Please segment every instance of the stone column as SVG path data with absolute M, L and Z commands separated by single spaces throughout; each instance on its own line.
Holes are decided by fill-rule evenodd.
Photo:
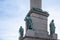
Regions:
M 30 0 L 30 9 L 33 8 L 37 8 L 41 9 L 42 5 L 42 1 L 40 0 Z

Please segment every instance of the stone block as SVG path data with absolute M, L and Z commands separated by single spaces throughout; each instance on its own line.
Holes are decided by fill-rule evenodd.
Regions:
M 57 34 L 53 34 L 52 37 L 53 35 L 53 39 L 57 39 Z
M 25 37 L 26 36 L 30 36 L 34 37 L 35 32 L 32 30 L 27 30 Z
M 42 15 L 40 15 L 36 13 L 32 13 L 31 16 L 31 17 L 33 24 L 33 28 L 36 30 L 43 30 L 47 31 L 47 17 Z
M 44 38 L 48 38 L 48 32 L 43 30 L 38 31 L 40 30 L 36 31 L 37 30 L 27 30 L 26 35 L 24 36 L 35 37 Z

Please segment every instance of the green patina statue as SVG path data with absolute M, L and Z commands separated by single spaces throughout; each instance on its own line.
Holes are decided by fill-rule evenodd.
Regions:
M 32 25 L 33 26 L 32 20 L 29 14 L 25 19 L 26 23 L 27 29 L 33 29 Z
M 21 25 L 19 29 L 20 37 L 21 39 L 23 36 L 24 30 Z
M 54 20 L 52 20 L 50 24 L 50 34 L 53 35 L 51 34 L 55 33 L 55 29 Z

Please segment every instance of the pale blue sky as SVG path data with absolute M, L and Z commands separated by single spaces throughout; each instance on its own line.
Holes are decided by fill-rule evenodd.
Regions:
M 25 28 L 25 24 L 24 19 L 26 15 L 29 11 L 30 7 L 30 3 L 29 0 L 0 0 L 0 40 L 18 40 L 19 35 L 18 30 L 19 30 L 19 26 L 21 26 L 22 24 L 23 28 Z M 42 0 L 42 8 L 43 10 L 48 12 L 50 15 L 48 18 L 48 25 L 53 18 L 55 20 L 56 32 L 58 35 L 59 40 L 60 38 L 60 30 L 59 32 L 60 28 L 60 24 L 59 26 L 60 22 L 60 0 Z

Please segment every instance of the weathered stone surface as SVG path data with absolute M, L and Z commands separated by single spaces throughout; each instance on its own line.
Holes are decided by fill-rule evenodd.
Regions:
M 32 7 L 37 8 L 41 8 L 42 4 L 41 6 L 41 0 L 30 0 L 30 8 L 34 8 Z
M 27 30 L 26 35 L 24 36 L 34 37 L 45 38 L 49 37 L 48 36 L 48 33 L 44 31 L 39 30 L 41 31 L 29 30 Z M 44 33 L 45 33 L 45 34 L 44 35 Z
M 47 17 L 45 17 L 45 16 L 34 13 L 32 13 L 31 16 L 33 23 L 33 28 L 36 30 L 40 30 L 38 31 L 42 30 L 47 31 Z
M 30 36 L 34 37 L 35 33 L 33 30 L 27 30 L 25 37 L 26 36 Z
M 53 34 L 53 39 L 57 39 L 57 34 Z

